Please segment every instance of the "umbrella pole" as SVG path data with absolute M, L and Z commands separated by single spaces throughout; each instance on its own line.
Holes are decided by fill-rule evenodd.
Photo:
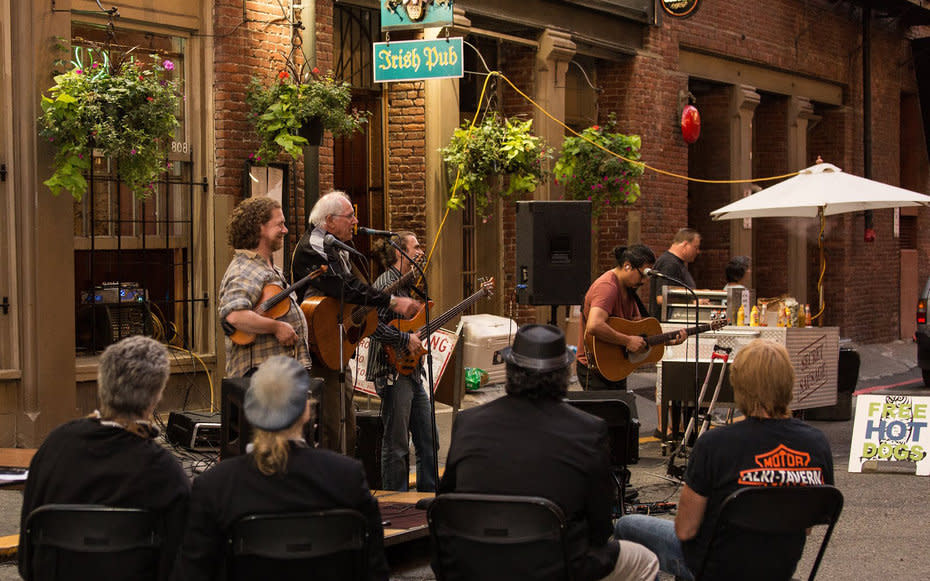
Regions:
M 824 234 L 825 232 L 825 217 L 823 208 L 819 208 L 820 222 L 819 244 L 820 270 L 818 281 L 819 309 L 817 314 L 813 318 L 817 319 L 817 325 L 823 327 L 823 320 L 822 316 L 825 308 L 823 285 L 823 280 L 825 272 Z

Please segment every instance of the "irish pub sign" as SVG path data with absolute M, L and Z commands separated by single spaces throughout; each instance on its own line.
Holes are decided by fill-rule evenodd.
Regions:
M 454 37 L 431 40 L 397 41 L 374 43 L 374 83 L 462 77 L 464 73 L 463 58 L 463 41 L 461 37 Z
M 453 0 L 381 0 L 381 31 L 449 26 L 453 24 Z

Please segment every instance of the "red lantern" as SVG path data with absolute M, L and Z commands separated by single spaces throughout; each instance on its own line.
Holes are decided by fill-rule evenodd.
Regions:
M 695 143 L 698 139 L 700 135 L 700 125 L 701 127 L 700 115 L 696 107 L 690 104 L 683 107 L 680 125 L 683 139 L 686 143 L 691 144 Z

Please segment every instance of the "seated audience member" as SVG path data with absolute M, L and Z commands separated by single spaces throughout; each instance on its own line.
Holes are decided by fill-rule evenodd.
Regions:
M 751 260 L 748 256 L 740 255 L 732 258 L 727 264 L 725 268 L 726 285 L 724 286 L 724 290 L 737 286 L 741 286 L 746 287 L 750 286 Z
M 789 355 L 783 345 L 763 340 L 755 340 L 739 351 L 730 369 L 735 402 L 746 416 L 746 420 L 706 432 L 697 440 L 691 453 L 675 521 L 640 515 L 626 515 L 618 520 L 615 532 L 617 538 L 635 541 L 648 547 L 658 555 L 663 570 L 683 579 L 691 579 L 703 560 L 723 500 L 740 487 L 778 485 L 778 478 L 784 472 L 771 462 L 763 462 L 764 457 L 777 454 L 791 460 L 790 466 L 796 470 L 804 470 L 808 481 L 818 484 L 834 484 L 832 455 L 827 439 L 819 430 L 791 417 L 789 409 L 795 377 Z M 804 547 L 804 536 L 759 536 L 741 532 L 737 535 L 725 536 L 715 552 L 721 559 L 712 559 L 705 574 L 708 579 L 742 579 L 753 555 L 748 549 L 764 545 L 783 557 L 768 563 L 774 579 L 790 579 Z
M 574 579 L 653 580 L 659 570 L 656 556 L 636 543 L 611 540 L 611 509 L 615 491 L 609 475 L 608 427 L 604 420 L 578 410 L 564 401 L 573 354 L 567 350 L 562 330 L 552 325 L 525 325 L 517 331 L 512 348 L 503 349 L 501 354 L 506 363 L 506 396 L 462 412 L 455 419 L 445 472 L 440 484 L 440 493 L 458 492 L 541 496 L 554 502 L 562 508 L 569 522 L 569 547 Z
M 250 453 L 220 462 L 194 480 L 188 523 L 175 573 L 175 580 L 192 581 L 220 578 L 226 553 L 226 541 L 235 522 L 246 515 L 308 512 L 338 508 L 349 508 L 359 511 L 368 520 L 369 540 L 368 580 L 388 579 L 388 568 L 383 548 L 383 531 L 378 503 L 370 492 L 362 465 L 359 461 L 328 450 L 309 447 L 303 437 L 303 426 L 311 421 L 310 378 L 305 368 L 295 359 L 278 355 L 270 358 L 258 367 L 244 396 L 244 415 L 254 430 Z M 344 572 L 329 570 L 326 562 L 320 562 L 320 570 L 302 571 L 304 577 L 316 579 L 338 579 L 344 577 Z
M 107 347 L 100 359 L 98 370 L 98 393 L 100 410 L 88 417 L 71 421 L 51 431 L 32 459 L 23 495 L 20 530 L 25 532 L 27 516 L 35 509 L 47 504 L 92 504 L 152 510 L 157 515 L 163 546 L 158 578 L 165 579 L 169 576 L 183 529 L 190 488 L 189 480 L 177 459 L 153 440 L 159 433 L 150 421 L 169 377 L 169 363 L 166 348 L 154 340 L 141 336 L 131 336 Z M 112 556 L 112 579 L 152 578 L 151 571 L 132 571 L 130 557 Z M 46 578 L 41 569 L 51 565 L 38 559 L 31 563 L 25 562 L 25 535 L 21 535 L 19 551 L 19 570 L 24 579 Z M 81 568 L 81 555 L 71 554 L 59 566 Z

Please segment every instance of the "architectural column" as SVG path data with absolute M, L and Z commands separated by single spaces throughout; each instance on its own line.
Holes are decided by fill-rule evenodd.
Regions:
M 533 99 L 554 118 L 564 121 L 565 115 L 565 103 L 566 75 L 569 64 L 576 52 L 576 46 L 568 33 L 547 28 L 538 38 L 539 46 L 536 59 L 536 93 Z M 537 109 L 534 113 L 535 133 L 543 138 L 557 153 L 564 138 L 564 128 Z M 553 191 L 553 184 L 548 182 L 537 189 L 536 199 L 547 200 L 557 198 Z
M 47 3 L 13 2 L 11 6 L 12 54 L 17 55 L 12 62 L 12 107 L 14 121 L 12 166 L 14 205 L 17 216 L 17 237 L 20 242 L 16 266 L 21 326 L 20 344 L 22 355 L 21 407 L 16 430 L 16 445 L 36 447 L 52 429 L 78 415 L 76 400 L 74 286 L 62 282 L 71 280 L 74 272 L 74 229 L 73 201 L 67 192 L 54 196 L 42 182 L 50 175 L 53 152 L 49 144 L 37 139 L 36 124 L 41 94 L 53 83 L 51 75 L 54 60 L 61 57 L 52 47 L 51 40 L 57 37 L 70 38 L 71 2 L 59 2 L 57 12 L 50 12 Z
M 752 179 L 753 120 L 755 109 L 759 105 L 761 98 L 755 87 L 744 85 L 731 86 L 730 109 L 730 179 L 735 180 Z M 744 255 L 751 256 L 753 247 L 752 240 L 751 222 L 742 220 L 730 220 L 730 256 Z M 738 183 L 730 185 L 730 201 L 737 201 L 752 192 L 749 183 Z
M 445 169 L 439 150 L 446 145 L 459 124 L 460 97 L 459 79 L 424 80 L 425 142 L 426 157 L 425 164 L 426 236 L 420 240 L 427 254 L 436 237 L 445 214 L 449 191 Z M 461 234 L 462 228 L 462 210 L 450 212 L 445 222 L 431 261 L 443 268 L 430 268 L 427 272 L 430 295 L 436 297 L 457 297 L 461 295 L 462 285 L 463 258 Z M 466 35 L 471 24 L 465 16 L 464 10 L 456 6 L 454 10 L 452 36 Z M 437 38 L 441 28 L 426 28 L 423 37 L 429 39 Z M 463 50 L 473 50 L 466 46 Z
M 787 125 L 787 144 L 788 170 L 795 171 L 807 168 L 807 141 L 808 129 L 817 123 L 820 118 L 813 113 L 813 106 L 808 98 L 795 96 L 790 98 L 788 106 Z M 804 227 L 795 229 L 788 239 L 787 271 L 788 275 L 787 287 L 790 294 L 802 305 L 809 302 L 807 297 L 808 269 L 807 249 L 808 245 L 808 227 L 814 224 L 814 220 L 797 219 L 802 221 Z

